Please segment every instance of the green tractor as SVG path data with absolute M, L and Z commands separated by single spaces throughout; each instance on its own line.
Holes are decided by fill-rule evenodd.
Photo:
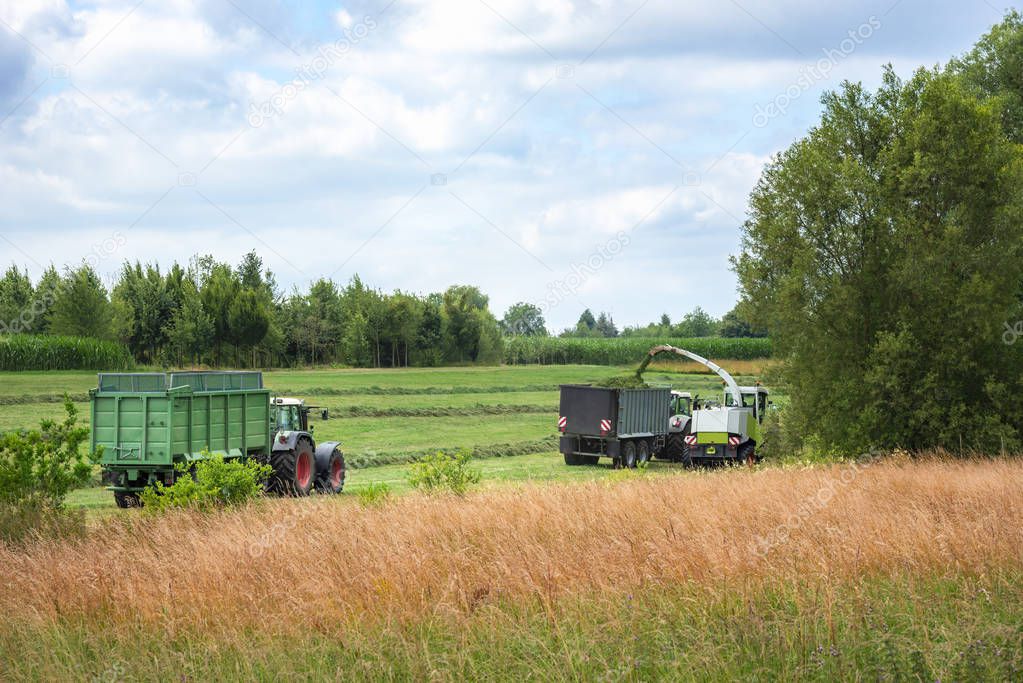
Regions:
M 305 495 L 314 487 L 321 492 L 340 493 L 344 485 L 345 473 L 345 463 L 339 442 L 323 442 L 317 445 L 313 437 L 314 427 L 309 424 L 309 414 L 317 406 L 309 406 L 301 399 L 281 397 L 271 399 L 271 422 L 274 428 L 273 443 L 268 463 L 275 469 L 270 488 L 282 493 Z M 328 420 L 328 411 L 322 408 L 321 419 Z
M 175 372 L 167 373 L 100 373 L 98 386 L 90 392 L 91 450 L 102 448 L 103 482 L 112 490 L 118 507 L 137 507 L 140 491 L 159 482 L 168 486 L 210 453 L 228 459 L 253 459 L 273 466 L 268 489 L 283 495 L 306 496 L 314 489 L 327 493 L 341 493 L 345 477 L 345 461 L 338 441 L 316 443 L 309 422 L 310 407 L 299 399 L 275 397 L 263 385 L 261 372 Z
M 763 443 L 762 432 L 762 423 L 770 402 L 768 390 L 759 384 L 752 386 L 739 386 L 729 373 L 716 364 L 692 352 L 668 345 L 653 346 L 636 372 L 640 377 L 651 361 L 659 354 L 670 353 L 682 356 L 705 366 L 720 376 L 725 386 L 723 401 L 719 404 L 711 401 L 694 403 L 688 431 L 683 437 L 685 448 L 681 461 L 685 463 L 738 462 L 754 463 L 760 458 L 756 448 Z

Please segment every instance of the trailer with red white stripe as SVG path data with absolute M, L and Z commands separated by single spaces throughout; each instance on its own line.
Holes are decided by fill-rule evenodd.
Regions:
M 596 464 L 601 457 L 609 457 L 616 466 L 635 467 L 654 457 L 664 457 L 669 440 L 669 433 L 674 429 L 681 430 L 683 422 L 688 426 L 688 415 L 672 415 L 679 404 L 674 393 L 667 387 L 636 388 L 632 389 L 599 387 L 588 385 L 562 385 L 558 428 L 561 435 L 559 445 L 567 465 Z

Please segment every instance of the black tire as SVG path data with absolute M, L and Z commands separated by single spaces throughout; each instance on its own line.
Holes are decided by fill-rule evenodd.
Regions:
M 680 463 L 685 467 L 692 467 L 692 460 L 689 445 L 684 441 L 689 432 L 681 432 L 679 433 L 673 433 L 668 436 L 666 450 L 670 458 L 673 462 Z
M 339 449 L 335 449 L 332 453 L 328 461 L 326 470 L 322 472 L 317 476 L 316 483 L 316 489 L 321 492 L 331 494 L 338 494 L 342 492 L 346 474 L 345 462 L 343 455 Z
M 755 445 L 753 441 L 748 441 L 748 442 L 739 447 L 736 458 L 736 464 L 746 464 L 751 466 L 755 465 L 757 460 L 755 452 Z
M 637 466 L 645 466 L 649 463 L 651 456 L 649 442 L 646 440 L 640 440 L 637 446 Z
M 585 463 L 584 462 L 583 457 L 577 454 L 573 453 L 565 453 L 564 458 L 565 464 L 569 466 L 579 466 Z
M 629 441 L 622 445 L 622 450 L 621 465 L 623 468 L 634 469 L 637 465 L 637 454 L 636 443 Z
M 307 438 L 300 438 L 293 450 L 273 452 L 271 456 L 271 464 L 273 468 L 274 490 L 282 495 L 307 496 L 310 492 L 313 486 L 315 478 L 315 459 L 312 444 Z
M 585 465 L 594 466 L 599 463 L 599 456 L 584 456 L 583 459 Z
M 124 509 L 133 508 L 138 508 L 142 507 L 142 503 L 138 494 L 133 492 L 119 491 L 115 491 L 114 496 L 115 502 L 118 508 Z

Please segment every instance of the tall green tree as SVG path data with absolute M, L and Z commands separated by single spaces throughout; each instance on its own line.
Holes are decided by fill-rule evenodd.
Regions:
M 211 349 L 214 341 L 215 327 L 212 319 L 204 309 L 197 286 L 192 280 L 185 278 L 181 284 L 179 304 L 174 311 L 165 331 L 173 359 L 178 363 L 186 362 L 196 365 L 200 364 L 205 353 Z
M 689 338 L 697 338 L 715 336 L 718 332 L 718 321 L 700 307 L 698 305 L 694 310 L 684 315 L 682 319 L 674 328 L 674 335 Z
M 850 83 L 824 97 L 822 122 L 768 165 L 752 195 L 741 255 L 735 263 L 744 299 L 756 322 L 769 326 L 777 350 L 786 360 L 785 374 L 790 384 L 792 430 L 816 438 L 825 446 L 851 453 L 877 447 L 1020 448 L 1023 402 L 1009 399 L 1023 391 L 1019 369 L 1023 364 L 1023 345 L 1007 346 L 1001 336 L 1005 321 L 1019 319 L 1021 308 L 1017 294 L 1023 271 L 1023 155 L 1003 129 L 1001 109 L 950 72 L 922 71 L 904 84 L 888 69 L 876 94 Z
M 13 264 L 0 279 L 0 333 L 21 333 L 34 331 L 35 318 L 37 313 L 34 309 L 34 289 L 30 278 L 27 272 L 23 273 Z
M 548 336 L 546 325 L 542 312 L 537 306 L 526 302 L 520 302 L 511 306 L 506 312 L 501 322 L 501 329 L 506 334 L 528 336 Z
M 255 289 L 244 288 L 239 291 L 230 304 L 228 312 L 229 340 L 240 349 L 246 349 L 253 353 L 252 364 L 255 365 L 256 361 L 254 354 L 255 347 L 262 342 L 269 328 L 270 322 L 270 315 L 261 292 Z
M 108 339 L 113 339 L 112 318 L 112 311 L 106 290 L 99 276 L 91 266 L 84 264 L 75 270 L 68 270 L 64 276 L 60 294 L 54 302 L 48 330 L 53 334 Z

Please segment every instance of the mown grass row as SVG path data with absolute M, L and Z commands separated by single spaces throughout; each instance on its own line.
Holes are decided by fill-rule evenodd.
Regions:
M 545 405 L 493 405 L 477 404 L 472 406 L 456 407 L 378 407 L 353 405 L 345 406 L 327 406 L 331 417 L 366 417 L 375 418 L 398 417 L 457 417 L 486 416 L 516 414 L 529 414 L 556 413 L 558 409 L 557 404 Z
M 518 337 L 505 339 L 504 362 L 510 364 L 562 364 L 625 365 L 638 364 L 653 345 L 670 344 L 709 358 L 727 360 L 753 360 L 771 357 L 771 340 L 763 338 L 589 338 L 534 337 Z
M 558 438 L 555 434 L 544 438 L 516 442 L 480 445 L 469 448 L 447 447 L 433 448 L 422 450 L 380 451 L 370 450 L 354 453 L 345 453 L 347 469 L 362 469 L 386 465 L 405 464 L 419 461 L 425 456 L 439 452 L 454 453 L 468 450 L 473 457 L 478 459 L 527 455 L 552 451 L 557 448 Z
M 125 345 L 112 342 L 88 338 L 41 335 L 0 335 L 0 371 L 58 370 L 121 370 L 133 367 L 133 358 Z

